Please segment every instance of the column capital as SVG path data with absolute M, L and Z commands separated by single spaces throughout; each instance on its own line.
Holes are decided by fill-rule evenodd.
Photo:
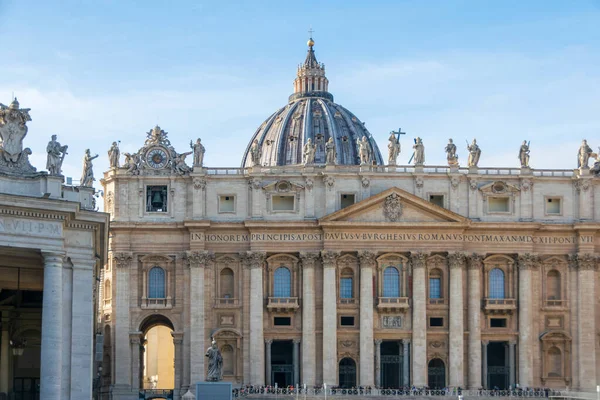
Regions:
M 376 253 L 372 251 L 366 250 L 362 250 L 358 251 L 358 257 L 360 261 L 360 267 L 363 268 L 372 268 L 375 266 L 376 262 Z
M 89 270 L 94 268 L 97 262 L 97 261 L 96 257 L 68 257 L 73 265 L 74 270 L 75 269 L 82 269 Z
M 66 253 L 62 251 L 42 251 L 41 253 L 43 257 L 45 265 L 50 264 L 63 263 L 65 256 Z
M 215 257 L 213 252 L 207 251 L 186 251 L 186 256 L 185 258 L 186 262 L 190 268 L 204 268 L 209 267 L 212 262 L 214 261 Z
M 321 250 L 321 255 L 323 263 L 323 267 L 326 268 L 334 268 L 336 265 L 337 258 L 339 257 L 340 253 L 340 252 L 328 250 L 323 250 L 322 252 Z
M 411 341 L 410 339 L 401 339 L 402 343 L 406 345 L 410 345 Z
M 575 255 L 575 259 L 578 270 L 595 270 L 597 267 L 598 257 L 592 254 L 588 253 L 581 253 Z
M 374 339 L 374 343 L 376 346 L 380 346 L 382 342 L 382 340 L 380 339 L 376 339 L 375 341 Z
M 305 269 L 310 268 L 314 268 L 316 260 L 320 257 L 318 252 L 300 252 L 300 258 L 302 262 L 302 268 Z
M 301 342 L 301 340 L 299 339 L 293 339 L 293 344 L 296 345 L 300 344 Z
M 483 259 L 484 259 L 483 255 L 476 253 L 472 253 L 472 254 L 468 256 L 468 269 L 473 270 L 481 270 L 483 266 Z
M 114 252 L 112 257 L 115 264 L 117 268 L 128 268 L 130 265 L 133 259 L 133 257 L 132 253 L 128 252 L 116 252 L 115 254 Z
M 414 269 L 421 268 L 425 268 L 426 264 L 426 261 L 429 255 L 429 253 L 423 252 L 415 252 L 410 254 L 410 258 L 412 267 Z
M 262 269 L 264 265 L 264 263 L 266 259 L 266 252 L 254 251 L 249 251 L 245 254 L 247 254 L 247 267 L 251 269 Z
M 141 344 L 141 339 L 142 332 L 138 332 L 140 331 L 136 332 L 130 332 L 129 335 L 130 343 L 133 344 Z
M 182 332 L 171 332 L 171 335 L 173 339 L 173 341 L 175 345 L 179 345 L 183 343 L 183 339 L 184 333 Z
M 489 341 L 487 340 L 483 341 L 480 343 L 484 346 L 487 346 L 489 343 Z
M 539 265 L 539 256 L 536 254 L 527 253 L 523 253 L 518 255 L 517 259 L 518 269 L 521 270 L 529 270 L 536 269 Z
M 266 345 L 270 346 L 273 343 L 273 339 L 265 339 L 264 341 Z
M 448 260 L 450 269 L 458 269 L 463 270 L 465 267 L 466 261 L 467 259 L 466 255 L 462 252 L 454 252 L 448 254 Z

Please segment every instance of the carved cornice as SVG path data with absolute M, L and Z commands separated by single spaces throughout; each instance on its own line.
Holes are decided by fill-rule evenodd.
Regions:
M 319 257 L 319 253 L 317 252 L 300 252 L 300 258 L 302 261 L 302 265 L 303 269 L 312 268 L 314 268 L 315 264 L 315 262 Z
M 264 252 L 250 251 L 247 252 L 248 262 L 248 267 L 251 269 L 262 269 L 266 258 L 266 253 Z
M 529 253 L 525 253 L 523 254 L 519 254 L 517 262 L 519 270 L 530 270 L 535 269 L 539 266 L 540 260 L 538 255 Z
M 595 255 L 587 253 L 582 253 L 584 254 L 578 254 L 576 255 L 577 259 L 577 266 L 579 270 L 595 270 L 597 266 L 598 259 Z
M 465 268 L 466 260 L 467 258 L 465 254 L 461 252 L 453 252 L 455 253 L 450 253 L 448 256 L 448 262 L 451 270 L 452 269 L 459 269 L 461 270 Z
M 481 270 L 483 266 L 483 255 L 475 253 L 472 253 L 468 258 L 468 269 L 477 270 Z
M 422 252 L 416 252 L 410 254 L 411 264 L 413 269 L 420 268 L 425 268 L 427 259 L 429 255 L 428 253 Z
M 132 253 L 124 252 L 120 252 L 118 253 L 114 253 L 113 256 L 114 264 L 115 264 L 117 268 L 126 268 L 130 266 L 131 262 L 133 259 Z
M 363 268 L 371 268 L 375 267 L 376 263 L 376 253 L 371 251 L 365 250 L 363 250 L 358 252 L 358 257 L 360 261 L 360 267 Z
M 322 250 L 324 251 L 321 251 L 321 255 L 323 262 L 323 267 L 326 268 L 330 267 L 334 268 L 336 265 L 337 258 L 339 257 L 340 253 L 335 251 L 326 250 Z
M 205 268 L 209 266 L 215 259 L 214 253 L 207 251 L 186 251 L 186 258 L 189 268 Z

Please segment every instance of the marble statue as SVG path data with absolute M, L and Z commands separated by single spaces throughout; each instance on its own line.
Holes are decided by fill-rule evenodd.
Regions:
M 592 150 L 587 143 L 587 140 L 583 140 L 578 152 L 578 168 L 584 169 L 588 169 L 589 168 L 588 164 L 590 156 L 590 155 L 593 151 Z
M 335 145 L 333 138 L 334 137 L 330 137 L 326 143 L 326 165 L 335 165 L 336 163 L 336 155 L 337 157 Z
M 119 168 L 119 164 L 120 152 L 117 142 L 113 142 L 108 152 L 109 160 L 109 164 L 110 168 Z
M 362 136 L 362 140 L 357 139 L 358 152 L 360 160 L 360 164 L 363 165 L 369 165 L 371 162 L 371 151 L 370 146 L 368 140 L 366 136 Z
M 57 135 L 52 135 L 50 141 L 47 146 L 47 160 L 46 169 L 50 175 L 61 175 L 62 171 L 62 165 L 64 158 L 67 153 L 68 146 L 61 146 L 59 142 L 57 142 Z
M 401 146 L 399 140 L 394 132 L 391 132 L 389 137 L 388 150 L 388 165 L 396 165 L 397 161 L 397 158 L 400 153 L 401 149 Z
M 252 144 L 250 149 L 251 161 L 251 166 L 260 166 L 260 160 L 262 155 L 262 151 L 261 147 L 258 142 L 259 141 L 255 139 Z
M 303 149 L 303 164 L 306 165 L 310 164 L 314 164 L 316 149 L 316 145 L 312 143 L 311 137 L 310 139 L 309 137 Z
M 208 348 L 205 355 L 208 359 L 207 381 L 212 381 L 214 382 L 222 380 L 222 369 L 223 359 L 220 351 L 218 348 L 216 342 L 213 337 L 211 347 Z
M 445 146 L 445 151 L 447 154 L 447 161 L 449 166 L 458 166 L 458 157 L 456 154 L 457 146 L 453 143 L 453 139 L 449 139 L 449 141 L 446 147 Z
M 477 167 L 480 158 L 481 152 L 481 150 L 477 144 L 476 139 L 473 139 L 471 145 L 467 144 L 467 148 L 469 152 L 468 161 L 467 163 L 468 167 Z
M 32 153 L 29 148 L 23 148 L 23 141 L 28 131 L 27 122 L 32 120 L 29 114 L 30 109 L 21 109 L 19 103 L 16 98 L 7 106 L 0 102 L 0 172 L 11 174 L 32 174 L 36 173 L 36 169 L 31 165 L 28 158 Z
M 129 153 L 124 153 L 125 159 L 125 163 L 124 167 L 128 169 L 126 172 L 131 174 L 134 175 L 138 175 L 139 173 L 139 168 L 138 168 L 140 160 L 139 155 L 136 153 L 131 154 Z
M 189 151 L 191 152 L 186 152 L 181 154 L 177 154 L 174 158 L 172 164 L 172 168 L 175 173 L 182 175 L 187 173 L 191 171 L 191 169 L 185 162 L 185 158 L 189 155 L 193 153 L 193 151 Z
M 528 168 L 529 166 L 530 152 L 529 143 L 525 140 L 524 140 L 520 148 L 518 157 L 520 161 L 521 165 L 521 168 Z
M 80 186 L 88 187 L 92 187 L 94 179 L 92 160 L 96 159 L 99 155 L 91 156 L 90 149 L 86 149 L 85 154 L 83 160 L 83 169 L 81 178 L 80 182 Z
M 595 154 L 595 161 L 593 166 L 590 170 L 590 172 L 594 174 L 596 176 L 600 176 L 600 146 L 598 149 L 598 153 Z
M 413 145 L 414 153 L 414 165 L 416 166 L 420 166 L 424 165 L 425 162 L 424 145 L 421 138 L 417 137 L 415 140 L 415 144 Z
M 195 144 L 191 141 L 190 142 L 190 148 L 193 150 L 194 156 L 193 166 L 196 167 L 196 166 L 201 167 L 203 166 L 203 160 L 205 152 L 205 147 L 201 144 L 201 140 L 202 139 L 198 138 Z

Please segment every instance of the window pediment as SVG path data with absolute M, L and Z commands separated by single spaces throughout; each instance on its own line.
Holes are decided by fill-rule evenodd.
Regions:
M 479 190 L 485 195 L 512 195 L 521 191 L 517 186 L 507 183 L 503 181 L 495 181 L 481 186 L 480 185 Z

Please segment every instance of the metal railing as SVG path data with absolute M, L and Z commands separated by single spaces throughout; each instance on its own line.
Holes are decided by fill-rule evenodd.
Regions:
M 257 395 L 268 398 L 283 395 L 313 398 L 316 397 L 358 396 L 367 397 L 390 396 L 399 397 L 408 396 L 413 397 L 417 396 L 422 397 L 477 397 L 485 398 L 490 397 L 514 397 L 537 398 L 569 398 L 587 400 L 596 400 L 596 393 L 586 393 L 587 397 L 571 397 L 572 392 L 565 390 L 539 389 L 523 390 L 490 390 L 436 389 L 388 389 L 364 388 L 316 388 L 290 387 L 286 388 L 266 387 L 252 387 L 246 388 L 234 389 L 233 393 L 234 397 L 243 397 Z

